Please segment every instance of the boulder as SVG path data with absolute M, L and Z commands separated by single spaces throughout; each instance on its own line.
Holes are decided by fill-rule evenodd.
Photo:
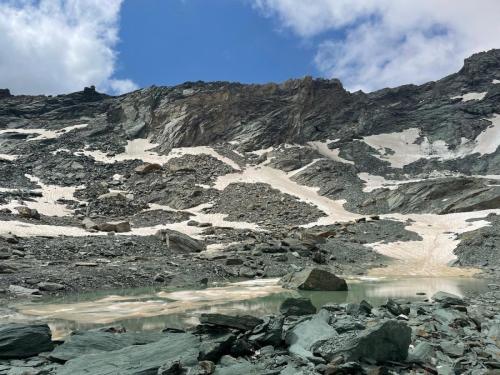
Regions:
M 371 328 L 361 331 L 354 331 L 346 333 L 332 340 L 327 340 L 320 343 L 317 347 L 313 348 L 313 352 L 329 361 L 333 360 L 337 356 L 343 356 L 345 361 L 358 361 L 362 359 L 366 359 L 376 361 L 405 361 L 408 355 L 409 346 L 411 342 L 411 329 L 405 322 L 394 320 L 388 320 L 377 324 Z
M 286 316 L 292 316 L 290 315 L 298 316 L 316 314 L 316 308 L 308 298 L 288 298 L 280 305 L 280 313 Z
M 40 215 L 39 213 L 36 209 L 32 209 L 28 207 L 24 206 L 20 206 L 15 208 L 18 212 L 19 216 L 26 218 L 40 220 Z
M 280 281 L 284 287 L 294 289 L 316 291 L 347 291 L 348 288 L 345 279 L 340 278 L 327 270 L 316 268 L 307 268 L 302 271 L 289 274 L 284 276 Z
M 199 352 L 199 347 L 200 343 L 199 338 L 191 334 L 185 333 L 170 333 L 164 338 L 155 342 L 143 345 L 135 345 L 126 347 L 122 349 L 92 354 L 86 354 L 70 360 L 58 370 L 58 375 L 108 375 L 112 374 L 129 375 L 150 375 L 157 374 L 159 369 L 165 364 L 179 362 L 181 368 L 194 366 L 198 363 L 197 359 Z
M 15 359 L 31 357 L 43 352 L 49 351 L 53 349 L 53 344 L 51 340 L 51 331 L 47 324 L 22 324 L 12 323 L 10 324 L 0 325 L 0 359 Z
M 98 331 L 87 331 L 85 332 L 76 332 L 69 336 L 64 343 L 56 347 L 50 354 L 49 358 L 54 361 L 63 363 L 81 356 L 89 354 L 93 354 L 118 350 L 134 345 L 143 345 L 158 341 L 167 336 L 163 333 L 150 333 L 146 332 L 132 333 L 118 333 Z
M 140 165 L 133 170 L 138 174 L 147 174 L 161 169 L 161 165 L 154 163 L 147 163 Z
M 309 360 L 314 360 L 312 350 L 313 347 L 325 340 L 338 338 L 338 333 L 328 323 L 330 319 L 330 314 L 325 310 L 320 310 L 320 312 L 312 317 L 312 318 L 299 323 L 285 334 L 285 342 L 289 347 L 289 351 L 294 354 Z
M 174 252 L 185 253 L 200 252 L 205 250 L 206 246 L 204 242 L 195 239 L 187 235 L 177 231 L 167 229 L 163 229 L 156 232 L 155 236 L 159 237 L 162 241 L 166 243 L 168 249 Z
M 447 307 L 455 305 L 458 306 L 465 306 L 467 305 L 465 301 L 460 297 L 456 295 L 449 293 L 439 291 L 432 296 L 432 299 L 436 302 L 440 303 L 443 307 Z
M 10 285 L 9 288 L 9 292 L 19 295 L 40 295 L 40 291 L 37 289 L 26 288 L 21 286 L 15 285 Z
M 124 222 L 110 223 L 106 222 L 106 223 L 97 224 L 96 227 L 97 230 L 107 232 L 113 232 L 120 233 L 127 232 L 131 231 L 131 227 L 129 222 L 123 221 Z
M 203 324 L 228 328 L 239 329 L 237 330 L 248 331 L 253 329 L 257 326 L 263 323 L 262 319 L 247 315 L 241 316 L 231 316 L 222 314 L 210 313 L 205 313 L 200 315 L 200 322 Z
M 36 285 L 38 286 L 39 290 L 44 291 L 52 292 L 61 290 L 65 289 L 65 286 L 61 284 L 57 283 L 49 282 L 41 282 Z

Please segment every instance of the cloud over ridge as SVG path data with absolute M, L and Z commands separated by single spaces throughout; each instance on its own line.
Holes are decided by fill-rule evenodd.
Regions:
M 495 0 L 458 1 L 452 0 L 316 0 L 309 2 L 298 0 L 254 0 L 254 5 L 267 16 L 277 18 L 281 26 L 292 31 L 300 37 L 314 40 L 317 44 L 317 52 L 314 60 L 318 70 L 327 76 L 340 78 L 349 89 L 370 91 L 389 86 L 395 86 L 407 83 L 421 83 L 439 78 L 459 69 L 465 57 L 477 52 L 500 47 L 500 23 L 497 18 L 500 13 L 500 2 Z M 337 30 L 343 37 L 333 38 L 326 34 Z

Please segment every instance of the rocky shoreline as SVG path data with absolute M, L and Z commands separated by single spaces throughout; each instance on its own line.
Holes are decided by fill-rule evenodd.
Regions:
M 243 316 L 235 317 L 219 314 L 201 314 L 200 324 L 189 330 L 166 329 L 161 332 L 126 332 L 119 326 L 73 333 L 63 341 L 52 342 L 49 327 L 43 324 L 8 324 L 0 326 L 0 374 L 10 375 L 19 374 L 41 375 L 58 374 L 126 374 L 130 375 L 203 374 L 228 375 L 264 374 L 268 375 L 317 374 L 404 374 L 411 373 L 434 374 L 496 374 L 500 369 L 500 307 L 497 302 L 500 295 L 500 285 L 490 285 L 491 290 L 478 296 L 463 298 L 443 292 L 436 293 L 431 299 L 417 302 L 390 299 L 381 307 L 373 307 L 367 300 L 357 304 L 328 304 L 317 310 L 307 298 L 290 298 L 283 302 L 278 315 L 261 317 Z

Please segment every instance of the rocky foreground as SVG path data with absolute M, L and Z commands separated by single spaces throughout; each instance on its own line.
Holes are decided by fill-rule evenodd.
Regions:
M 153 375 L 207 374 L 228 375 L 265 374 L 269 375 L 316 374 L 497 374 L 500 370 L 500 308 L 497 302 L 500 295 L 500 287 L 491 284 L 491 291 L 479 296 L 464 299 L 451 294 L 439 292 L 429 300 L 414 302 L 390 299 L 382 306 L 373 308 L 367 300 L 357 304 L 327 304 L 318 311 L 307 298 L 291 298 L 283 302 L 278 315 L 261 317 L 243 316 L 236 317 L 218 314 L 202 314 L 199 325 L 189 330 L 166 329 L 161 332 L 126 332 L 118 326 L 83 332 L 75 332 L 62 342 L 52 342 L 50 328 L 44 324 L 6 324 L 0 326 L 0 374 L 11 375 L 88 374 Z

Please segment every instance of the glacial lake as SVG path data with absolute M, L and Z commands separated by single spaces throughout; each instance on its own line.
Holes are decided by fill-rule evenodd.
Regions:
M 57 298 L 42 298 L 10 307 L 16 312 L 0 320 L 19 321 L 34 321 L 47 322 L 52 329 L 54 338 L 61 338 L 75 330 L 85 330 L 112 325 L 121 325 L 129 331 L 141 331 L 148 330 L 159 331 L 165 328 L 184 328 L 197 324 L 200 313 L 222 313 L 234 315 L 248 315 L 261 316 L 277 313 L 282 302 L 289 297 L 308 297 L 317 308 L 329 303 L 354 303 L 366 300 L 375 306 L 383 304 L 389 298 L 412 300 L 424 300 L 431 297 L 436 291 L 444 291 L 462 296 L 482 292 L 488 289 L 486 280 L 471 278 L 419 278 L 415 277 L 386 279 L 356 278 L 347 279 L 349 292 L 308 292 L 283 289 L 278 283 L 278 279 L 266 279 L 224 284 L 196 290 L 146 288 L 85 293 Z

